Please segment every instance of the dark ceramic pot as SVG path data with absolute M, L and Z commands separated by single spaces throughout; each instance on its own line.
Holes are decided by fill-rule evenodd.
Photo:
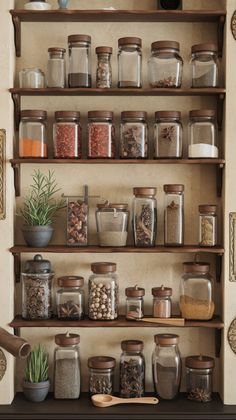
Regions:
M 22 229 L 22 234 L 23 232 L 24 239 L 28 246 L 33 247 L 46 247 L 49 243 L 52 237 L 54 230 L 50 225 L 46 226 L 32 226 L 24 225 Z
M 48 380 L 43 382 L 33 383 L 23 380 L 22 386 L 25 397 L 30 401 L 35 402 L 40 402 L 44 401 L 49 391 L 50 385 L 50 381 Z

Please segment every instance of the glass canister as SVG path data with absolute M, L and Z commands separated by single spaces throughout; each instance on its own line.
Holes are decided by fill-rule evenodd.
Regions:
M 182 133 L 181 112 L 175 111 L 156 111 L 155 114 L 154 137 L 154 158 L 182 158 Z
M 47 118 L 47 112 L 40 110 L 21 110 L 21 119 L 19 129 L 19 158 L 47 158 L 47 132 L 46 128 Z
M 134 240 L 135 246 L 140 247 L 150 247 L 155 246 L 156 237 L 157 229 L 157 203 L 155 198 L 156 192 L 156 188 L 150 187 L 136 187 L 132 189 L 135 196 L 133 200 L 133 226 Z
M 118 88 L 142 88 L 142 78 L 141 74 L 142 70 L 142 40 L 137 37 L 126 37 L 118 39 L 118 43 L 119 50 L 118 55 Z
M 57 346 L 54 353 L 54 399 L 78 399 L 80 395 L 80 359 L 79 350 L 80 336 L 76 334 L 67 333 L 65 334 L 57 334 L 55 337 L 55 342 Z
M 89 375 L 89 391 L 90 395 L 101 394 L 106 394 L 113 395 L 114 391 L 114 372 L 116 364 L 116 360 L 114 358 L 106 356 L 96 356 L 88 359 Z
M 113 112 L 109 111 L 88 111 L 88 131 L 87 129 L 88 136 L 88 158 L 115 158 L 115 129 L 113 123 Z
M 122 352 L 120 360 L 120 397 L 125 398 L 136 398 L 143 397 L 145 393 L 145 359 L 143 353 L 144 345 L 143 341 L 137 340 L 125 340 L 121 342 L 121 346 Z
M 189 135 L 188 158 L 218 158 L 219 153 L 218 146 L 218 131 L 216 119 L 216 110 L 205 110 L 194 110 L 190 111 L 189 116 L 190 120 L 189 125 Z
M 144 300 L 143 298 L 145 294 L 145 289 L 141 288 L 136 285 L 133 287 L 129 287 L 125 289 L 126 301 L 126 319 L 142 319 L 144 316 Z
M 216 44 L 212 43 L 205 43 L 201 44 L 193 45 L 192 48 L 191 66 L 192 70 L 192 88 L 209 88 L 218 86 L 218 74 L 219 70 L 218 53 L 218 48 Z
M 186 383 L 187 389 L 188 399 L 199 402 L 208 402 L 212 400 L 213 384 L 213 379 L 212 377 L 215 364 L 214 359 L 210 357 L 201 355 L 196 355 L 194 356 L 190 356 L 185 359 L 186 373 Z
M 110 47 L 102 46 L 96 48 L 97 60 L 96 81 L 96 87 L 99 88 L 111 88 L 112 86 L 112 73 L 111 62 L 112 48 Z
M 37 68 L 23 68 L 19 73 L 19 84 L 20 88 L 44 88 L 45 86 L 45 76 L 41 69 Z
M 182 367 L 180 354 L 178 346 L 179 336 L 174 334 L 158 334 L 154 336 L 154 340 L 156 344 L 153 354 L 152 358 L 153 372 L 153 378 L 154 382 L 155 390 L 158 396 L 162 399 L 166 400 L 170 400 L 174 399 L 177 395 L 179 391 L 181 378 L 181 367 Z
M 91 264 L 91 269 L 93 273 L 89 279 L 89 291 L 88 314 L 90 319 L 95 320 L 115 320 L 118 316 L 118 287 L 116 271 L 116 264 L 108 262 L 97 262 Z
M 84 291 L 82 288 L 84 284 L 84 278 L 79 276 L 64 276 L 59 278 L 58 279 L 58 286 L 61 288 L 56 292 L 57 315 L 59 319 L 67 320 L 74 320 L 72 319 L 80 320 L 84 318 L 85 311 L 84 310 Z
M 63 88 L 65 87 L 66 77 L 65 56 L 66 50 L 63 48 L 56 47 L 52 47 L 48 49 L 48 51 L 49 55 L 47 67 L 47 87 L 52 88 Z
M 26 261 L 25 266 L 25 270 L 21 273 L 22 283 L 22 317 L 25 319 L 35 320 L 36 319 L 47 319 L 51 318 L 52 314 L 52 299 L 51 290 L 54 273 L 51 269 L 51 264 L 49 260 L 44 260 L 40 254 L 35 255 L 33 260 Z
M 122 246 L 126 246 L 128 231 L 129 213 L 127 204 L 115 203 L 109 203 L 107 202 L 103 204 L 97 204 L 96 217 L 96 221 L 99 243 L 100 246 L 114 246 L 118 247 Z
M 80 117 L 80 113 L 75 111 L 56 111 L 55 114 L 55 121 L 53 125 L 53 133 L 54 155 L 55 158 L 66 159 L 70 159 L 81 158 L 81 132 Z
M 75 197 L 67 197 L 67 245 L 72 246 L 88 246 L 88 215 L 89 209 L 87 200 L 85 197 L 81 198 Z
M 180 46 L 178 42 L 174 41 L 156 41 L 151 44 L 151 56 L 148 62 L 148 66 L 149 80 L 150 86 L 156 88 L 177 88 L 181 87 L 182 81 L 182 77 L 183 61 L 179 53 L 180 51 Z
M 69 53 L 69 62 L 68 85 L 71 88 L 89 88 L 92 86 L 91 73 L 91 37 L 88 35 L 83 35 L 79 34 L 77 35 L 71 35 L 68 37 Z
M 210 267 L 210 263 L 200 262 L 183 262 L 184 273 L 182 277 L 180 289 L 180 309 L 182 317 L 186 319 L 195 320 L 209 320 L 213 317 L 215 306 L 213 299 L 213 291 L 212 278 L 209 273 Z
M 217 206 L 215 205 L 199 205 L 199 245 L 202 246 L 213 246 L 217 245 Z
M 165 193 L 164 222 L 164 244 L 168 246 L 179 246 L 183 245 L 184 241 L 184 185 L 180 184 L 167 184 L 163 186 Z
M 123 111 L 121 114 L 120 137 L 120 157 L 128 159 L 145 158 L 149 157 L 148 156 L 148 134 L 147 113 L 144 111 Z
M 171 316 L 172 304 L 171 298 L 172 294 L 172 288 L 168 288 L 163 286 L 159 287 L 156 287 L 152 288 L 153 302 L 153 317 L 156 318 L 170 318 Z

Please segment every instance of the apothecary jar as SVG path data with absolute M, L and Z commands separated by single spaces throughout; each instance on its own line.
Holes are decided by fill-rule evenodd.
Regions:
M 88 153 L 88 158 L 115 158 L 115 128 L 113 122 L 113 112 L 109 111 L 88 111 L 87 141 Z
M 182 158 L 182 131 L 181 116 L 181 112 L 177 111 L 156 111 L 155 114 L 154 137 L 154 158 Z
M 202 44 L 192 45 L 192 56 L 191 60 L 192 76 L 192 88 L 209 88 L 218 86 L 218 74 L 219 70 L 218 53 L 218 48 L 216 44 L 210 43 L 204 43 Z
M 145 289 L 141 288 L 136 285 L 137 286 L 131 287 L 129 287 L 125 289 L 126 301 L 126 319 L 142 319 L 144 315 L 144 301 Z
M 169 318 L 171 317 L 172 307 L 172 302 L 171 298 L 172 294 L 172 288 L 164 287 L 163 285 L 161 286 L 152 288 L 153 302 L 153 317 L 156 318 Z
M 165 184 L 163 188 L 165 192 L 164 217 L 164 244 L 168 246 L 179 246 L 183 245 L 184 241 L 184 184 Z
M 60 288 L 57 291 L 56 295 L 57 315 L 59 319 L 81 320 L 84 316 L 84 292 L 83 288 L 84 282 L 84 278 L 79 276 L 64 276 L 58 278 L 58 284 Z
M 52 47 L 48 49 L 48 51 L 49 55 L 47 67 L 47 87 L 52 88 L 65 88 L 66 78 L 65 55 L 66 51 L 64 48 L 62 48 L 56 47 Z
M 134 242 L 135 246 L 140 247 L 150 247 L 155 246 L 156 237 L 157 229 L 157 204 L 155 196 L 156 194 L 156 188 L 152 187 L 136 187 L 132 189 L 134 194 L 133 205 L 133 226 Z
M 21 110 L 21 119 L 19 127 L 19 157 L 24 158 L 47 158 L 47 112 L 42 110 Z
M 125 340 L 121 342 L 121 346 L 122 352 L 120 360 L 120 396 L 123 398 L 138 398 L 144 396 L 145 392 L 145 360 L 143 354 L 144 345 L 143 341 L 137 340 Z
M 114 391 L 114 370 L 116 365 L 116 361 L 114 358 L 106 356 L 96 356 L 88 359 L 89 375 L 89 391 L 90 395 L 99 394 L 107 394 L 112 395 Z
M 218 158 L 219 153 L 218 144 L 218 131 L 216 119 L 216 110 L 211 110 L 204 109 L 202 110 L 194 110 L 190 111 L 189 116 L 190 119 L 189 124 L 189 135 L 188 158 Z
M 212 400 L 212 396 L 213 380 L 212 376 L 215 363 L 213 358 L 207 356 L 199 355 L 190 356 L 185 359 L 186 371 L 186 385 L 187 389 L 188 399 L 199 402 L 208 402 Z
M 107 202 L 103 204 L 97 204 L 96 217 L 96 222 L 98 235 L 99 245 L 102 246 L 116 246 L 118 247 L 126 245 L 128 232 L 129 213 L 127 204 L 117 203 L 109 203 Z
M 97 60 L 96 81 L 96 87 L 99 88 L 111 88 L 112 86 L 112 73 L 111 62 L 112 48 L 110 47 L 102 46 L 96 48 Z

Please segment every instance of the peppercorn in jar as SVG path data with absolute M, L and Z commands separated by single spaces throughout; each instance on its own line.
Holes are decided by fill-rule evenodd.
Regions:
M 88 111 L 88 118 L 89 119 L 88 126 L 88 158 L 115 158 L 115 131 L 113 123 L 113 112 L 109 111 Z
M 54 153 L 54 157 L 64 159 L 62 158 L 70 159 L 77 158 L 81 158 L 81 127 L 79 121 L 80 117 L 80 113 L 76 111 L 56 111 L 55 114 L 55 122 L 53 126 L 53 133 Z

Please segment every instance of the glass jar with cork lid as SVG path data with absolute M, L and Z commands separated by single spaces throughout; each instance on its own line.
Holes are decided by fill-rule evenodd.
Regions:
M 21 119 L 19 127 L 19 158 L 47 158 L 47 112 L 42 110 L 21 110 Z
M 164 244 L 168 246 L 179 246 L 183 245 L 184 241 L 184 185 L 180 184 L 165 184 L 163 188 L 165 192 L 164 222 Z
M 182 133 L 181 112 L 177 111 L 156 111 L 155 114 L 154 137 L 154 158 L 182 158 Z
M 211 357 L 200 355 L 193 355 L 195 356 L 190 356 L 185 359 L 186 373 L 186 385 L 187 389 L 188 399 L 199 402 L 208 402 L 212 400 L 213 377 L 213 371 L 215 364 L 215 360 Z
M 116 360 L 114 358 L 106 356 L 96 356 L 88 359 L 89 375 L 89 391 L 90 395 L 100 394 L 104 394 L 113 395 L 114 391 L 114 372 L 116 364 Z
M 159 287 L 156 287 L 152 288 L 153 302 L 153 317 L 156 318 L 170 318 L 171 316 L 172 304 L 171 298 L 172 294 L 172 288 L 168 288 L 163 286 Z
M 99 88 L 111 88 L 112 86 L 112 73 L 111 62 L 112 48 L 106 46 L 96 47 L 97 60 L 96 81 L 96 87 Z
M 202 246 L 216 246 L 217 244 L 217 206 L 215 205 L 199 205 L 199 245 Z
M 218 142 L 218 131 L 216 117 L 216 111 L 211 109 L 210 110 L 204 109 L 202 110 L 194 110 L 190 111 L 189 116 L 190 121 L 189 124 L 189 136 L 188 157 L 191 158 L 218 158 L 219 153 Z
M 58 279 L 58 284 L 60 288 L 56 293 L 57 311 L 57 315 L 59 319 L 80 320 L 84 318 L 84 291 L 82 288 L 84 284 L 84 278 L 79 276 L 64 276 L 59 278 Z
M 139 398 L 144 396 L 145 392 L 145 361 L 143 353 L 144 345 L 143 341 L 137 340 L 125 340 L 121 342 L 122 353 L 120 360 L 120 397 L 125 398 Z
M 203 44 L 192 45 L 192 56 L 191 60 L 192 76 L 192 88 L 209 88 L 218 86 L 218 70 L 219 66 L 218 57 L 218 48 L 216 44 L 212 43 L 201 43 Z
M 137 37 L 123 37 L 118 40 L 118 45 L 119 49 L 118 54 L 118 88 L 142 88 L 142 77 L 141 73 L 142 69 L 142 40 Z
M 80 113 L 76 111 L 55 111 L 55 121 L 53 125 L 53 134 L 54 156 L 55 158 L 64 159 L 72 159 L 81 158 L 81 132 L 80 117 Z
M 120 247 L 126 246 L 128 231 L 129 213 L 128 208 L 128 204 L 116 203 L 110 203 L 109 204 L 107 200 L 104 204 L 97 204 L 96 217 L 96 222 L 98 235 L 99 245 L 102 246 L 113 246 Z
M 144 111 L 123 111 L 121 114 L 120 137 L 120 157 L 126 159 L 139 159 L 148 157 L 148 134 L 147 113 Z
M 126 319 L 142 319 L 144 315 L 144 302 L 143 298 L 145 294 L 145 289 L 143 288 L 139 288 L 137 285 L 133 287 L 129 287 L 125 289 L 126 301 Z
M 156 237 L 157 231 L 157 202 L 155 197 L 156 193 L 156 188 L 152 187 L 136 187 L 132 189 L 135 196 L 133 200 L 133 225 L 134 243 L 136 247 L 151 247 L 155 246 Z
M 69 54 L 69 62 L 68 83 L 69 88 L 89 88 L 92 86 L 91 73 L 91 39 L 90 35 L 78 34 L 68 36 Z
M 65 88 L 66 76 L 65 57 L 66 49 L 57 47 L 52 47 L 48 49 L 49 57 L 47 67 L 47 87 L 52 88 Z
M 94 159 L 103 158 L 115 158 L 115 128 L 113 122 L 113 112 L 109 111 L 89 111 L 88 114 L 87 138 L 88 158 L 96 158 Z

